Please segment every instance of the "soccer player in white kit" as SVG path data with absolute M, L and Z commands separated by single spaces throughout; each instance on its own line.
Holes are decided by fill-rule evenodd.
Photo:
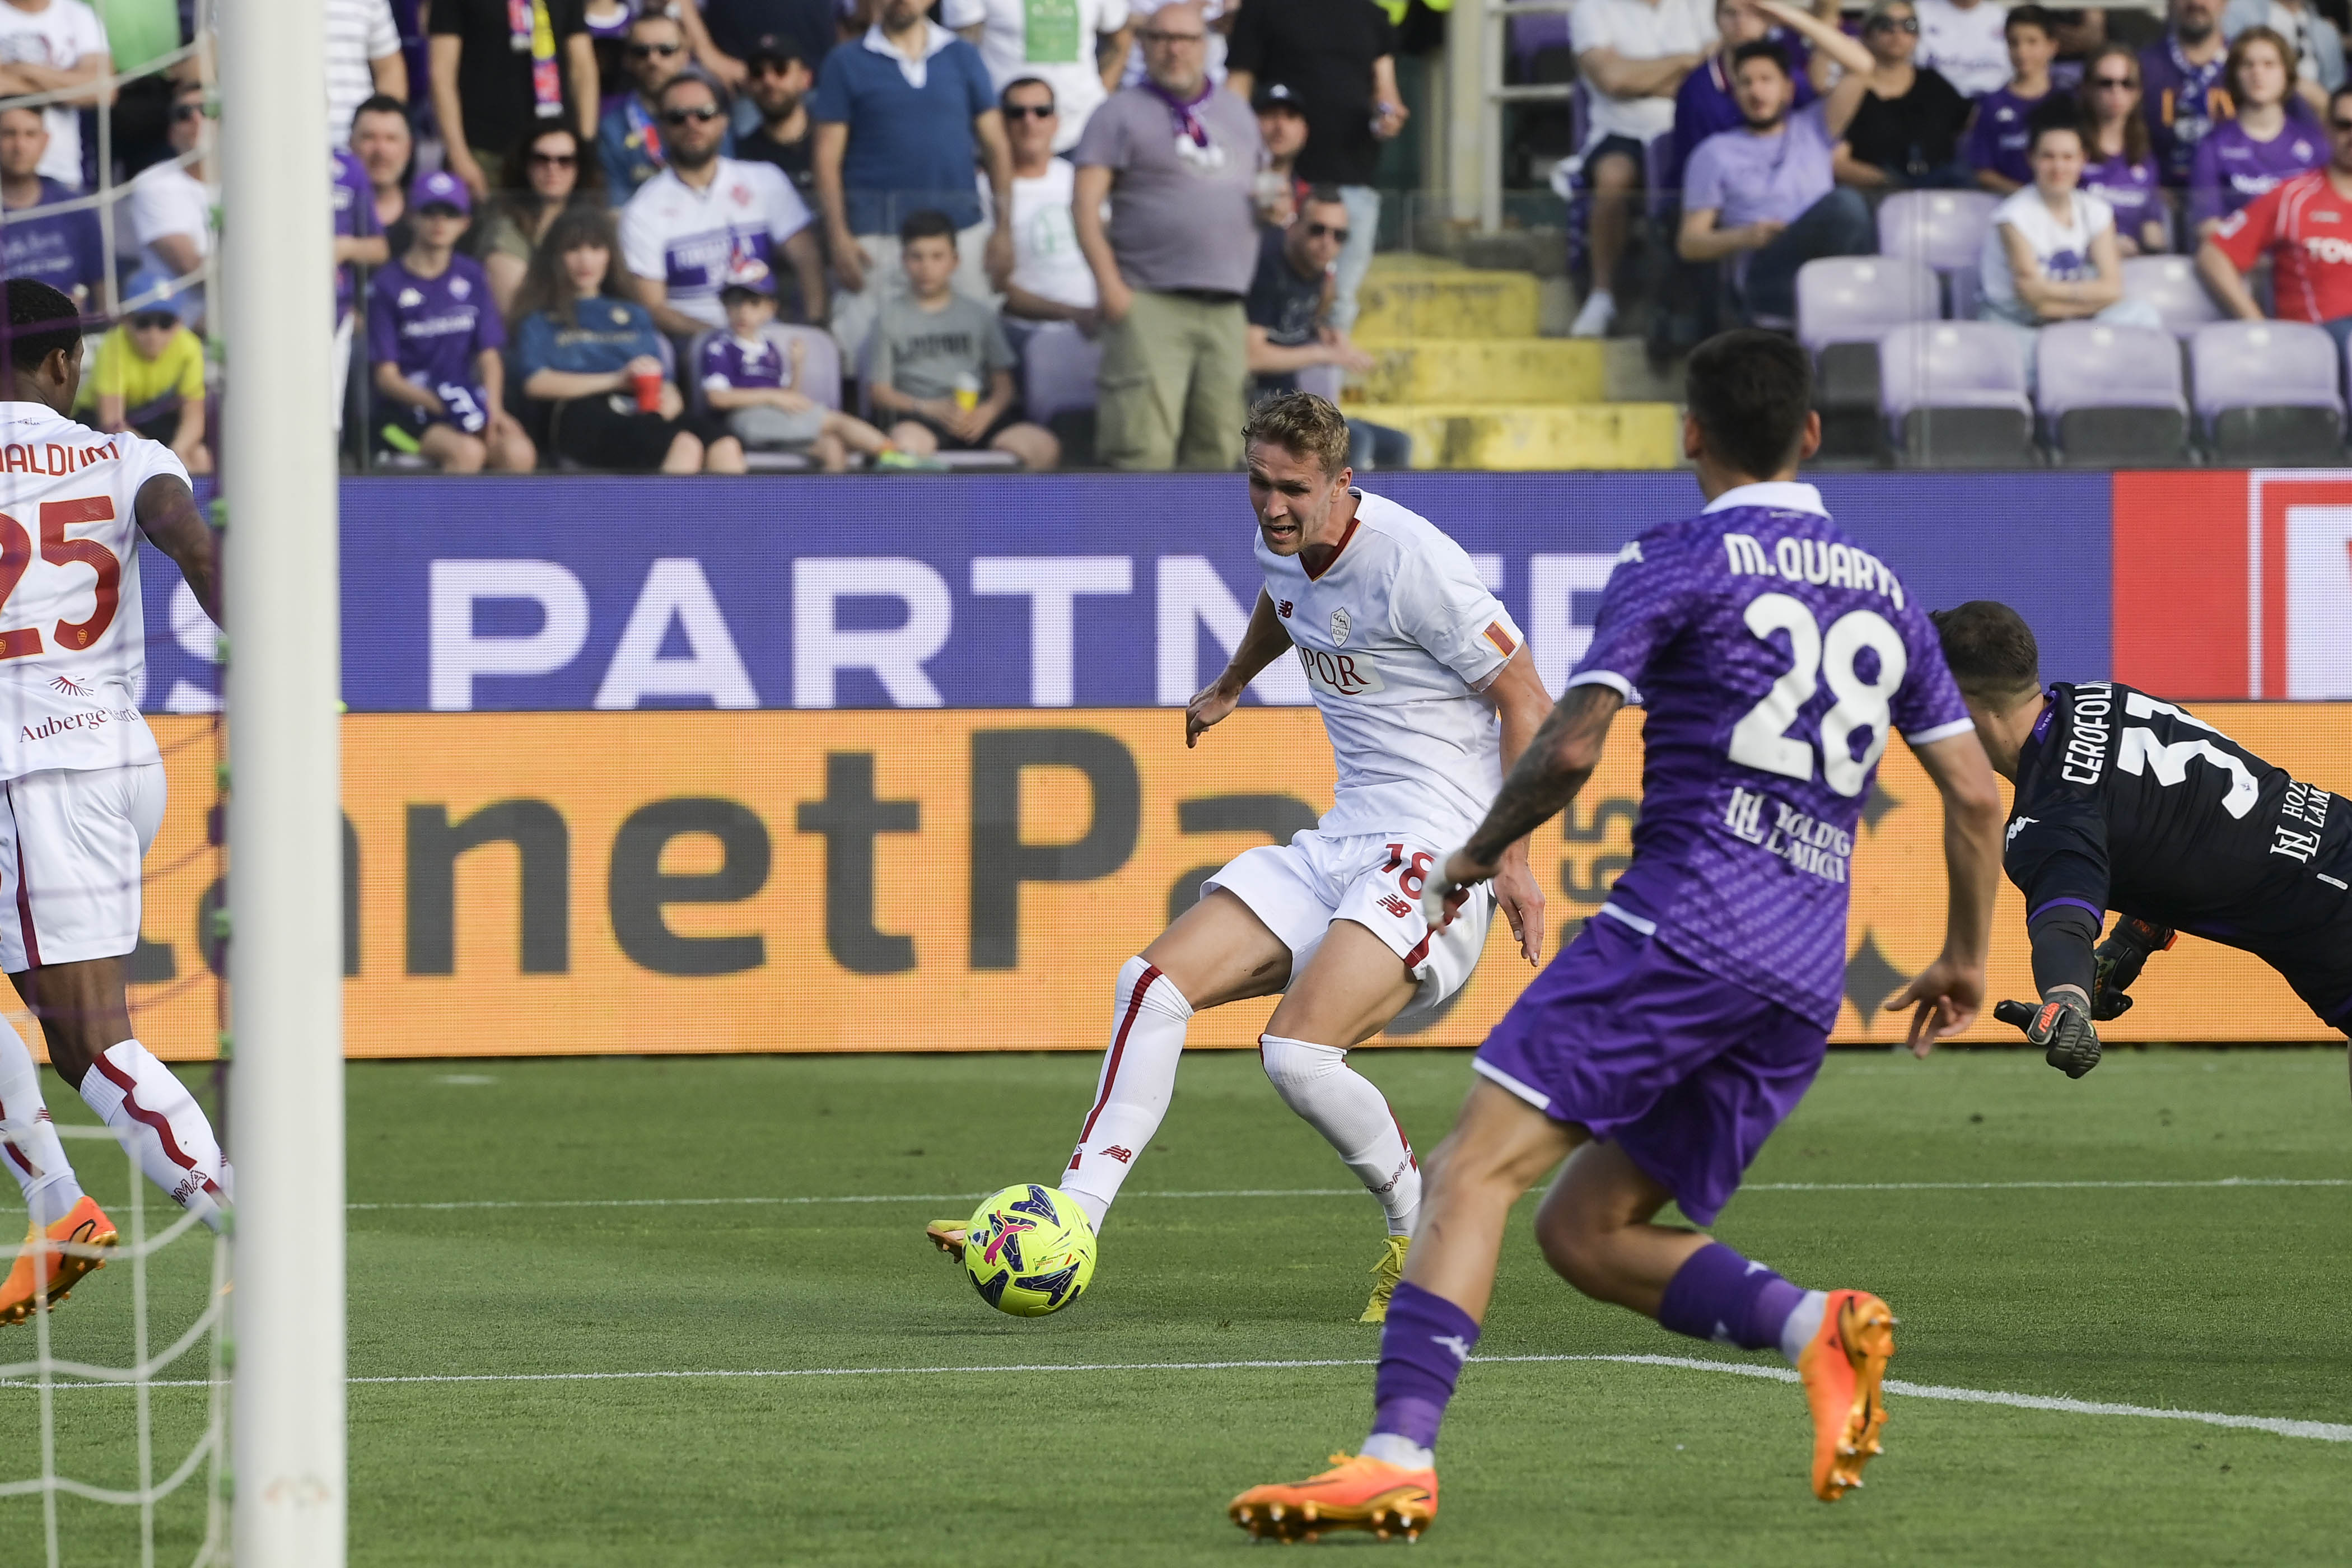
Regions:
M 71 420 L 83 356 L 77 308 L 61 291 L 21 278 L 5 282 L 6 322 L 0 385 L 0 964 L 41 1024 L 52 1063 L 136 1156 L 142 1171 L 175 1202 L 218 1229 L 232 1180 L 206 1117 L 184 1087 L 133 1036 L 126 1005 L 126 961 L 140 937 L 142 858 L 162 821 L 167 791 L 159 749 L 135 702 L 143 686 L 143 626 L 138 543 L 142 532 L 178 563 L 201 605 L 218 619 L 214 535 L 196 508 L 184 468 L 168 447 L 130 433 L 102 434 Z M 0 1323 L 24 1321 L 98 1266 L 117 1233 L 97 1204 L 82 1193 L 44 1104 L 36 1063 L 16 1031 L 0 1024 L 0 1160 L 19 1180 L 31 1215 L 26 1242 L 0 1291 Z
M 1431 934 L 1421 910 L 1422 888 L 1462 834 L 1480 822 L 1502 779 L 1551 708 L 1517 628 L 1459 545 L 1415 512 L 1352 487 L 1345 418 L 1325 399 L 1292 393 L 1259 404 L 1244 432 L 1264 588 L 1228 668 L 1187 706 L 1187 746 L 1234 710 L 1248 682 L 1286 652 L 1302 663 L 1339 764 L 1335 805 L 1314 830 L 1243 853 L 1205 884 L 1202 898 L 1118 973 L 1108 1052 L 1062 1186 L 1097 1229 L 1168 1109 L 1188 1021 L 1198 1009 L 1281 993 L 1260 1043 L 1262 1064 L 1283 1100 L 1324 1135 L 1386 1211 L 1389 1233 L 1362 1321 L 1383 1321 L 1420 1205 L 1421 1173 L 1410 1145 L 1381 1091 L 1344 1063 L 1347 1052 L 1392 1023 L 1439 1009 L 1471 976 L 1498 901 L 1530 964 L 1540 959 L 1544 901 L 1518 843 L 1443 933 Z M 943 1220 L 929 1228 L 943 1250 L 961 1251 L 962 1222 Z

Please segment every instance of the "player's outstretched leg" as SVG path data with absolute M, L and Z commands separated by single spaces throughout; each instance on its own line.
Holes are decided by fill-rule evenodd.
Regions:
M 1389 1237 L 1372 1270 L 1375 1285 L 1360 1321 L 1382 1322 L 1406 1259 L 1423 1184 L 1418 1163 L 1395 1115 L 1379 1089 L 1345 1064 L 1346 1050 L 1267 1033 L 1260 1037 L 1260 1058 L 1269 1079 L 1287 1105 L 1321 1133 L 1385 1210 Z
M 123 1039 L 95 1057 L 79 1086 L 83 1098 L 133 1153 L 149 1180 L 216 1232 L 224 1224 L 223 1207 L 233 1201 L 233 1176 L 202 1108 L 182 1082 L 136 1039 Z
M 13 1028 L 0 1021 L 0 1161 L 16 1175 L 27 1205 L 29 1222 L 26 1239 L 0 1288 L 0 1323 L 22 1322 L 45 1304 L 62 1300 L 83 1275 L 104 1265 L 95 1249 L 113 1247 L 117 1231 L 98 1205 L 82 1192 L 47 1109 L 32 1054 Z
M 1880 1386 L 1894 1349 L 1893 1317 L 1883 1301 L 1864 1290 L 1807 1290 L 1701 1234 L 1649 1223 L 1673 1195 L 1615 1142 L 1588 1144 L 1570 1160 L 1537 1215 L 1537 1238 L 1555 1269 L 1583 1293 L 1653 1317 L 1664 1328 L 1693 1338 L 1752 1350 L 1776 1349 L 1800 1372 L 1816 1427 L 1811 1479 L 1816 1496 L 1830 1502 L 1862 1484 L 1861 1470 L 1881 1449 L 1878 1436 L 1886 1418 Z

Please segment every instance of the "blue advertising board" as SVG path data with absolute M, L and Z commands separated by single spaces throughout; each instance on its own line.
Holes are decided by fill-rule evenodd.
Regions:
M 1258 591 L 1246 491 L 1237 474 L 720 478 L 356 478 L 342 485 L 344 697 L 352 711 L 572 710 L 664 708 L 1130 708 L 1180 704 L 1219 668 Z M 1928 605 L 1995 596 L 2016 605 L 2042 632 L 2045 667 L 2080 679 L 2109 674 L 2111 479 L 2106 474 L 1865 473 L 1817 478 L 1831 510 Z M 1527 632 L 1540 673 L 1555 687 L 1585 646 L 1609 563 L 1626 539 L 1701 505 L 1689 474 L 1391 474 L 1368 478 L 1369 487 L 1425 514 L 1465 546 Z M 212 637 L 170 564 L 148 551 L 149 710 L 197 711 L 210 704 Z M 1259 679 L 1260 700 L 1303 703 L 1305 681 L 1285 660 Z

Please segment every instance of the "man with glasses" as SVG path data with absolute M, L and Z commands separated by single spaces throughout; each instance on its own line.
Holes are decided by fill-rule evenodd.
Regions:
M 906 292 L 898 235 L 902 223 L 919 210 L 943 212 L 957 227 L 957 291 L 993 301 L 989 278 L 1011 268 L 1011 156 L 986 64 L 972 45 L 928 19 L 924 0 L 880 0 L 873 26 L 827 56 L 809 108 L 815 122 L 814 171 L 838 291 L 835 297 L 832 328 L 851 364 L 857 363 L 884 300 Z M 996 220 L 987 226 L 974 179 L 975 164 L 984 166 Z
M 1017 349 L 1028 332 L 1026 324 L 1067 320 L 1091 336 L 1099 325 L 1097 286 L 1076 237 L 1071 209 L 1076 172 L 1068 159 L 1055 154 L 1059 121 L 1054 88 L 1041 78 L 1021 78 L 1004 87 L 1001 106 L 1013 154 L 1013 268 L 1003 281 L 1005 323 Z
M 1244 300 L 1255 273 L 1258 246 L 1255 188 L 1265 154 L 1255 116 L 1242 96 L 1217 90 L 1206 75 L 1206 29 L 1198 0 L 1181 0 L 1150 15 L 1142 28 L 1147 81 L 1115 94 L 1097 110 L 1074 154 L 1073 224 L 1097 285 L 1105 330 L 1097 411 L 1097 454 L 1111 467 L 1133 471 L 1183 468 L 1229 470 L 1240 463 L 1247 351 Z
M 943 0 L 940 19 L 979 48 L 1000 94 L 1015 79 L 1026 78 L 1045 81 L 1052 90 L 1059 111 L 1055 153 L 1066 153 L 1076 144 L 1092 111 L 1117 88 L 1129 54 L 1133 29 L 1126 0 Z
M 663 139 L 656 105 L 663 89 L 687 67 L 687 38 L 678 22 L 662 10 L 642 11 L 629 25 L 625 46 L 625 68 L 636 85 L 635 90 L 615 100 L 602 115 L 596 143 L 610 201 L 622 205 L 666 166 Z M 732 155 L 731 138 L 722 136 L 719 150 L 722 155 Z
M 2244 279 L 2266 252 L 2273 261 L 2273 291 L 2278 319 L 2315 323 L 2330 331 L 2340 348 L 2352 337 L 2352 88 L 2340 88 L 2330 97 L 2327 121 L 2331 153 L 2326 165 L 2287 179 L 2221 222 L 2199 247 L 2196 268 L 2208 287 L 2230 315 L 2247 321 L 2265 319 Z
M 202 321 L 202 281 L 198 275 L 210 248 L 211 200 L 206 192 L 210 135 L 203 86 L 186 82 L 174 94 L 168 140 L 174 158 L 145 168 L 133 181 L 121 216 L 146 266 L 155 270 L 175 295 L 184 292 L 197 302 L 190 317 L 192 326 Z
M 727 113 L 715 86 L 699 74 L 680 74 L 664 88 L 656 100 L 667 165 L 625 205 L 618 226 L 624 262 L 637 280 L 641 297 L 663 331 L 682 339 L 727 323 L 720 295 L 724 276 L 747 258 L 759 260 L 780 277 L 788 261 L 799 283 L 803 321 L 822 321 L 826 299 L 823 266 L 809 211 L 782 173 L 771 164 L 740 162 L 719 154 L 727 132 Z
M 584 143 L 596 140 L 601 86 L 593 39 L 584 26 L 583 0 L 432 0 L 428 22 L 431 101 L 446 147 L 446 167 L 464 181 L 475 200 L 484 199 L 502 180 L 505 153 L 520 142 L 530 125 L 566 119 Z
M 759 126 L 736 139 L 734 154 L 740 161 L 767 163 L 783 173 L 805 203 L 814 207 L 815 199 L 810 115 L 804 100 L 814 84 L 814 75 L 797 43 L 790 36 L 768 35 L 757 39 L 745 57 L 747 97 L 759 112 Z
M 1254 380 L 1253 405 L 1275 394 L 1298 392 L 1297 372 L 1324 365 L 1359 374 L 1374 368 L 1372 357 L 1355 346 L 1333 317 L 1336 265 L 1349 240 L 1349 215 L 1338 186 L 1319 185 L 1311 188 L 1288 226 L 1264 228 L 1257 268 L 1246 302 L 1248 366 Z M 1412 443 L 1407 433 L 1353 416 L 1348 419 L 1349 466 L 1357 471 L 1409 467 Z

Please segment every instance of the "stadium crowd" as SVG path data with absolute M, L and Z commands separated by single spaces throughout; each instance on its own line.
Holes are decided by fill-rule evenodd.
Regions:
M 1374 0 L 325 0 L 346 448 L 354 460 L 446 469 L 1056 467 L 1071 445 L 1111 468 L 1230 468 L 1246 401 L 1270 388 L 1330 387 L 1372 363 L 1349 338 L 1382 215 L 1374 166 L 1404 121 L 1391 12 Z M 2294 237 L 2352 210 L 2352 123 L 2330 116 L 2346 75 L 2341 33 L 2317 0 L 2171 0 L 2159 34 L 2135 47 L 2128 14 L 1959 0 L 1878 0 L 1848 16 L 1832 0 L 1580 0 L 1567 18 L 1580 128 L 1561 175 L 1587 285 L 1572 335 L 1619 329 L 1618 278 L 1644 224 L 1666 262 L 1648 267 L 1652 340 L 1672 349 L 1734 321 L 1791 329 L 1806 263 L 1876 251 L 1887 199 L 1906 190 L 1981 193 L 1981 257 L 1948 310 L 2030 334 L 2068 319 L 2155 325 L 2156 308 L 2126 287 L 2126 258 L 2183 254 L 2221 313 L 2312 321 L 2352 336 L 2352 281 Z M 109 4 L 121 47 L 84 0 L 0 0 L 0 95 L 83 93 L 0 113 L 0 266 L 72 293 L 102 336 L 88 392 L 90 412 L 206 461 L 202 269 L 210 247 L 209 113 L 178 0 Z M 1360 420 L 1351 427 L 1359 467 L 1406 462 L 1403 436 Z M 98 191 L 98 113 L 110 114 L 113 192 Z M 103 111 L 101 78 L 159 61 L 169 68 L 124 83 Z

